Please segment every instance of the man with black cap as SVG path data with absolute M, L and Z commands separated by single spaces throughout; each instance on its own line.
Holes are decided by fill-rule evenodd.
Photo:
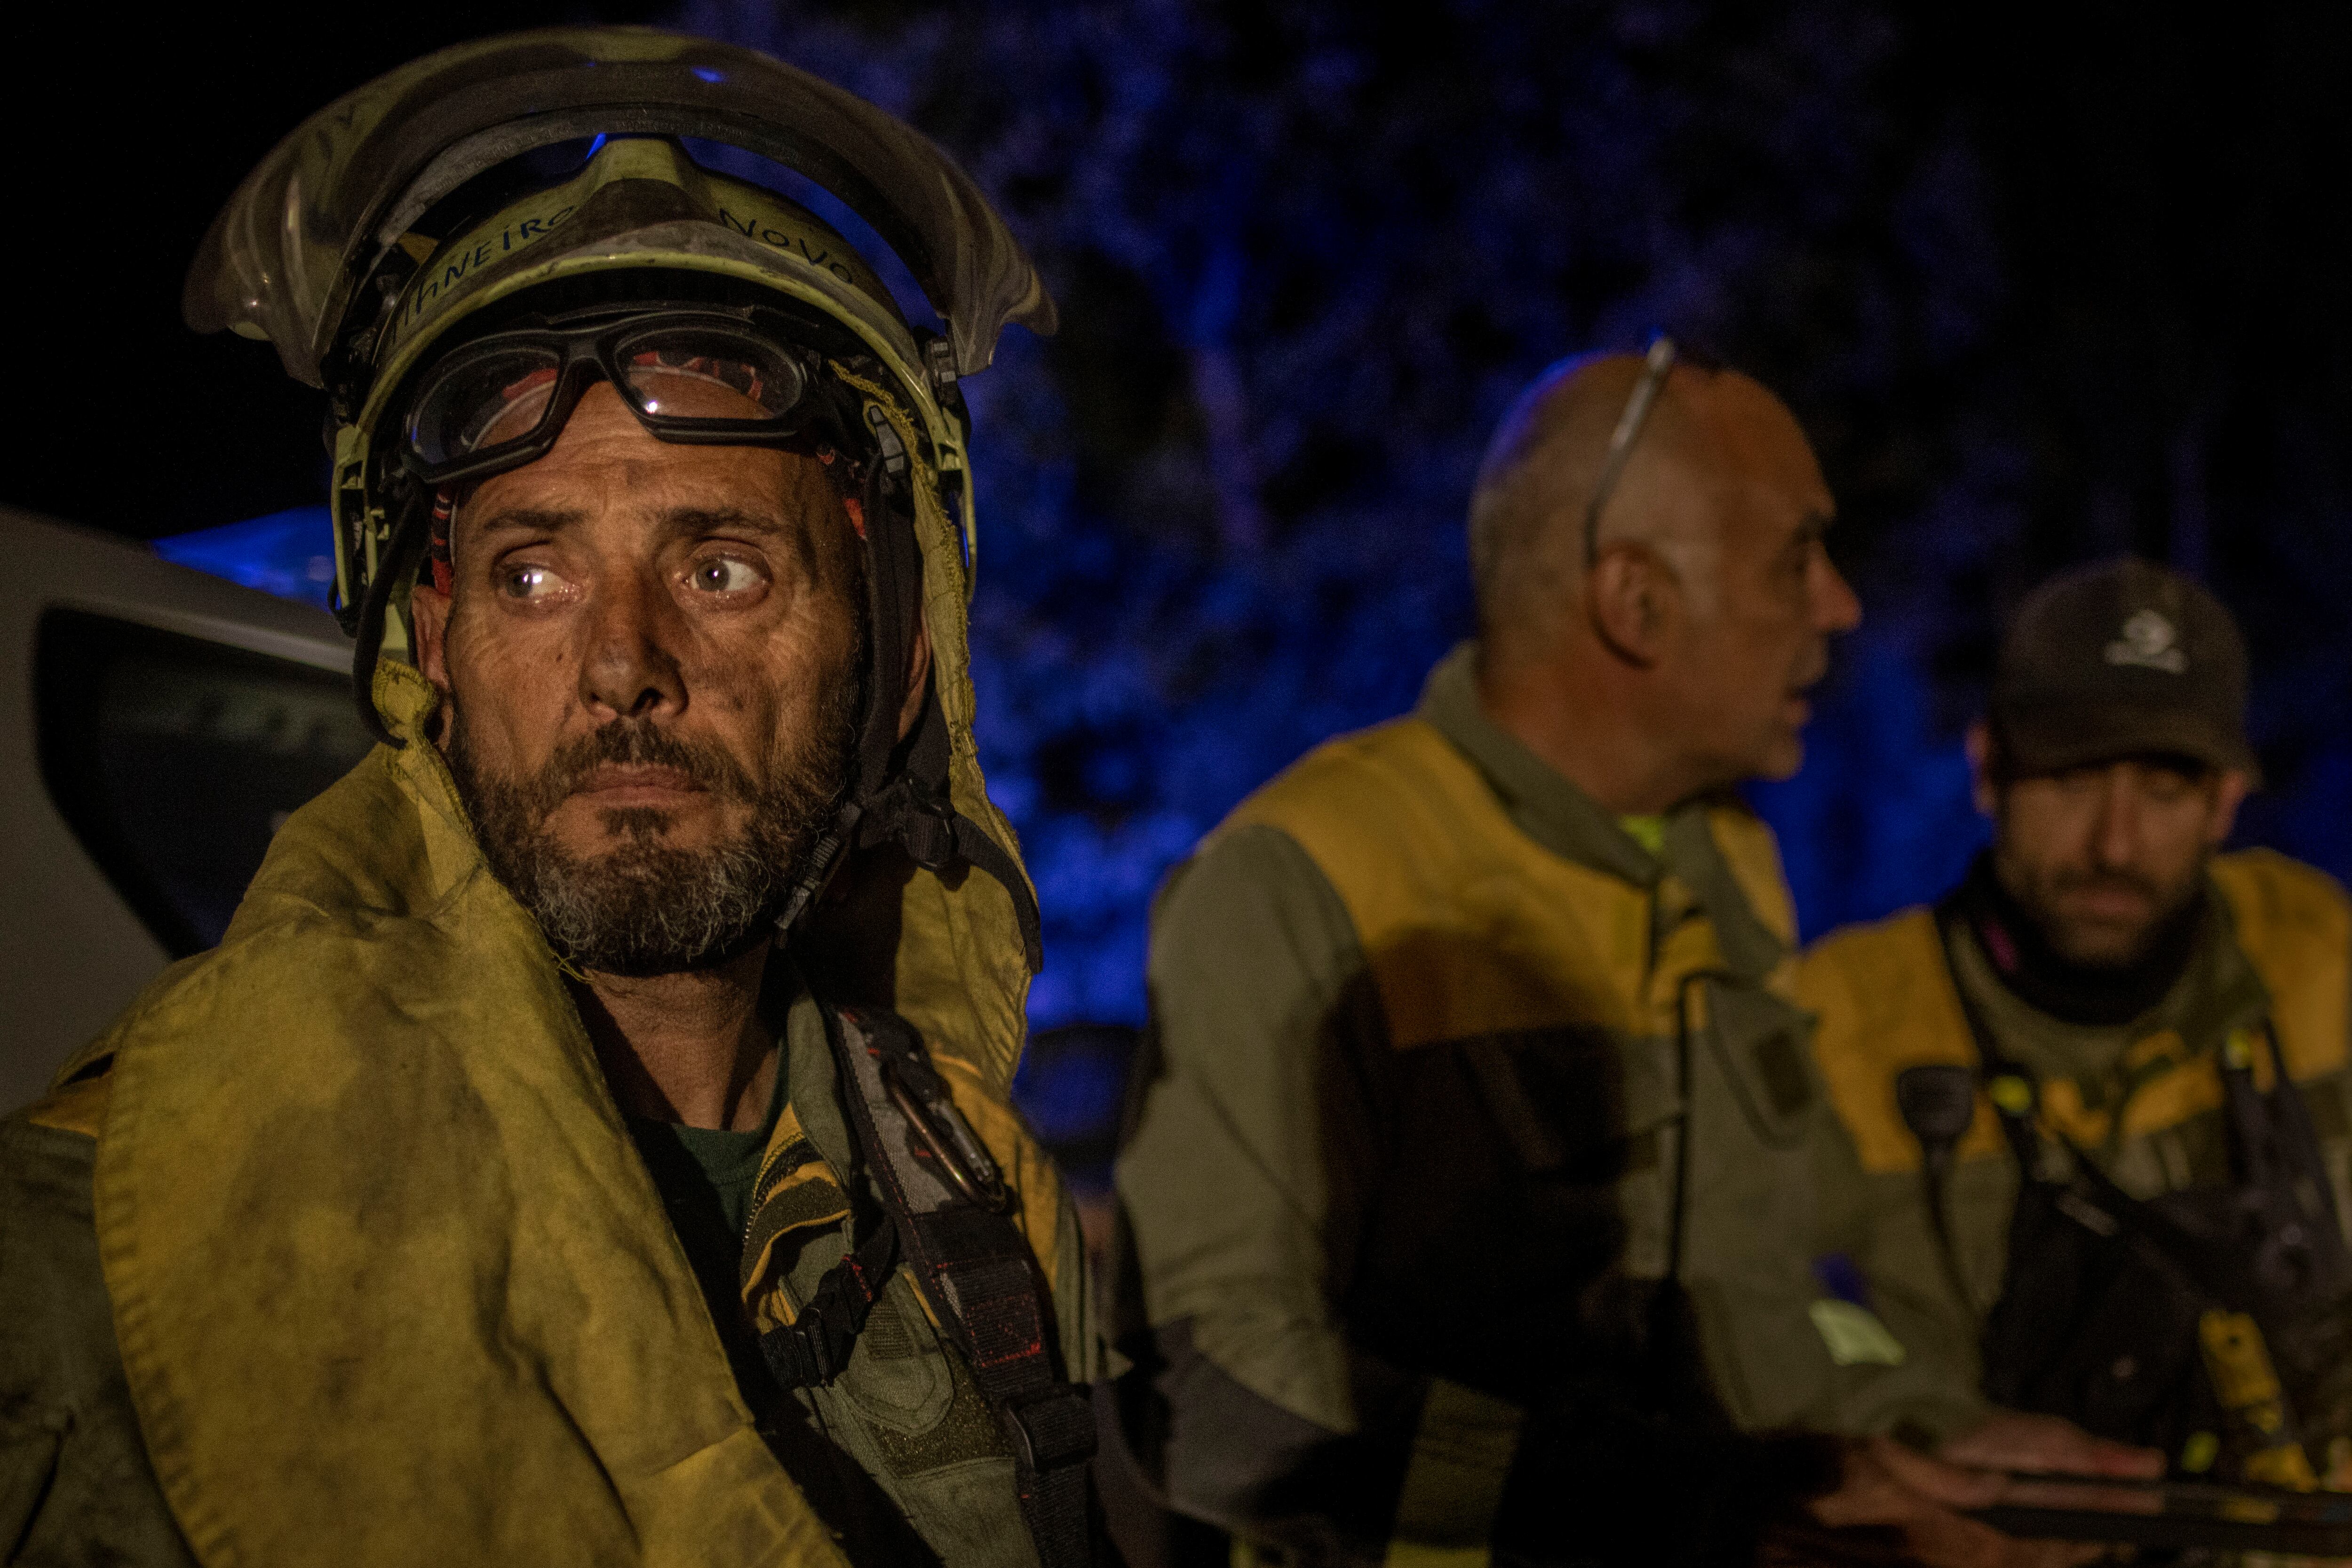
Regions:
M 2330 877 L 2264 849 L 2219 854 L 2257 771 L 2244 731 L 2246 655 L 2229 612 L 2179 574 L 2128 558 L 2081 569 L 2044 584 L 2023 604 L 2001 649 L 1989 711 L 1968 736 L 1978 801 L 1995 824 L 1993 843 L 1940 904 L 1831 935 L 1805 957 L 1799 994 L 1819 1014 L 1818 1060 L 1864 1166 L 1866 1219 L 1856 1236 L 1874 1308 L 1906 1350 L 1901 1375 L 1860 1378 L 1850 1423 L 1961 1442 L 2000 1407 L 2061 1415 L 2102 1436 L 2163 1449 L 2173 1473 L 2303 1485 L 2352 1458 L 2352 1370 L 2344 1352 L 2352 1265 L 2346 1246 L 2347 992 L 2352 992 L 2352 904 Z

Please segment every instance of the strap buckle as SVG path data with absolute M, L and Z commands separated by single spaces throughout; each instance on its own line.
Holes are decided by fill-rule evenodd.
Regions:
M 1068 1384 L 1059 1383 L 1037 1396 L 1004 1405 L 1004 1423 L 1020 1463 L 1034 1475 L 1093 1458 L 1097 1449 L 1097 1435 L 1092 1402 L 1087 1394 Z
M 867 807 L 858 837 L 861 846 L 894 840 L 917 865 L 937 873 L 950 868 L 961 856 L 954 813 L 946 800 L 928 790 L 910 776 L 901 775 L 877 794 Z
M 793 1321 L 761 1333 L 759 1345 L 772 1373 L 784 1387 L 828 1385 L 845 1367 L 872 1308 L 897 1266 L 899 1248 L 895 1223 L 885 1223 L 864 1247 L 846 1255 L 828 1270 Z
M 793 1322 L 772 1330 L 760 1336 L 760 1347 L 772 1373 L 784 1388 L 828 1385 L 846 1364 L 847 1346 L 837 1358 L 820 1316 L 805 1311 Z

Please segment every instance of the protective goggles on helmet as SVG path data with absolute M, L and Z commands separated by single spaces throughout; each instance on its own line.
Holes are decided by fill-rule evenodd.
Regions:
M 554 324 L 500 331 L 468 343 L 433 365 L 411 397 L 400 437 L 400 463 L 414 479 L 430 489 L 467 483 L 530 464 L 551 451 L 582 396 L 599 381 L 609 384 L 650 435 L 677 444 L 791 446 L 820 432 L 839 443 L 846 434 L 834 399 L 821 388 L 822 364 L 814 354 L 759 332 L 740 315 L 717 310 L 668 310 L 568 326 Z

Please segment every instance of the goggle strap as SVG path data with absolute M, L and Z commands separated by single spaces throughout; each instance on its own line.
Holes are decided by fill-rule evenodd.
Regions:
M 444 488 L 435 492 L 427 552 L 428 564 L 436 588 L 446 596 L 454 591 L 454 571 L 452 551 L 452 521 L 456 500 L 448 489 Z

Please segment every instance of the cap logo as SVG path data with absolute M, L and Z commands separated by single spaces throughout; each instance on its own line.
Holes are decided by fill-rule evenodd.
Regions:
M 2124 622 L 2117 638 L 2105 645 L 2104 660 L 2113 666 L 2135 666 L 2178 675 L 2184 672 L 2188 659 L 2179 645 L 2178 632 L 2171 620 L 2154 609 L 2141 609 Z

